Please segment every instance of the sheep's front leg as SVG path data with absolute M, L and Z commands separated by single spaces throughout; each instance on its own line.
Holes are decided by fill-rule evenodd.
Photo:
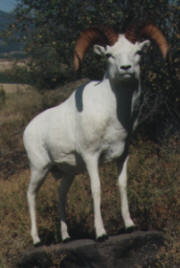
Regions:
M 101 213 L 101 188 L 99 175 L 98 168 L 98 160 L 97 158 L 92 156 L 93 157 L 88 157 L 88 160 L 86 157 L 86 164 L 87 168 L 90 178 L 90 182 L 92 195 L 93 199 L 94 217 L 94 225 L 96 233 L 96 239 L 99 240 L 103 240 L 108 237 L 107 236 L 104 226 Z
M 118 161 L 119 174 L 118 179 L 118 183 L 120 192 L 121 204 L 121 212 L 122 216 L 126 229 L 130 229 L 135 227 L 135 225 L 132 219 L 131 218 L 129 210 L 128 200 L 127 193 L 127 169 L 128 157 L 122 162 L 123 161 Z
M 60 223 L 61 233 L 61 237 L 64 242 L 68 241 L 70 239 L 70 235 L 69 235 L 67 226 L 66 221 L 65 211 L 66 199 L 68 191 L 71 185 L 74 178 L 74 176 L 66 176 L 64 177 L 63 177 L 59 190 L 59 198 L 60 216 Z

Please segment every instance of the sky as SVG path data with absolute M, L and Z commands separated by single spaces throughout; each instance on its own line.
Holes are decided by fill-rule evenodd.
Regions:
M 0 10 L 7 12 L 11 12 L 15 7 L 17 3 L 17 1 L 15 0 L 0 0 Z

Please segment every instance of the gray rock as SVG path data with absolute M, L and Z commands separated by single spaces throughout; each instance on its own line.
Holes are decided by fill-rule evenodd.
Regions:
M 158 249 L 163 243 L 163 236 L 161 232 L 155 231 L 138 231 L 130 234 L 123 234 L 110 237 L 103 242 L 98 242 L 88 239 L 83 239 L 70 242 L 63 244 L 53 245 L 48 247 L 44 246 L 27 250 L 23 252 L 18 264 L 17 267 L 33 268 L 45 268 L 52 267 L 53 258 L 57 258 L 62 259 L 60 267 L 63 268 L 111 268 L 134 268 L 140 265 L 144 268 L 150 265 L 152 268 L 156 260 L 156 254 Z

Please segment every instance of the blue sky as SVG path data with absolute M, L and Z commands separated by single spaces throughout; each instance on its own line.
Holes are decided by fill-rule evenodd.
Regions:
M 7 12 L 11 12 L 15 7 L 17 3 L 17 1 L 15 0 L 0 0 L 0 10 Z

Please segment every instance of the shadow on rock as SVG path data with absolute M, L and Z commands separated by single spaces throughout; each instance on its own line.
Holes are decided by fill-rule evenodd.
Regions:
M 60 243 L 60 244 L 35 248 L 24 251 L 16 267 L 37 268 L 61 267 L 62 268 L 107 268 L 130 268 L 134 268 L 138 265 L 145 267 L 153 266 L 156 261 L 156 256 L 158 248 L 163 244 L 163 236 L 161 232 L 155 231 L 138 231 L 128 234 L 123 234 L 109 237 L 108 239 L 100 243 L 90 239 L 75 240 L 65 244 Z

